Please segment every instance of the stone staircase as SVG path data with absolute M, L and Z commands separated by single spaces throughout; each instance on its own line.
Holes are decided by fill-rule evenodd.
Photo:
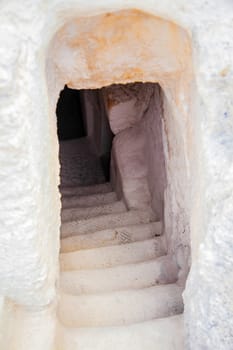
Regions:
M 60 295 L 57 314 L 59 320 L 56 349 L 61 350 L 162 350 L 183 349 L 182 288 L 176 284 L 178 271 L 178 267 L 166 253 L 166 241 L 162 233 L 162 223 L 153 221 L 153 216 L 150 210 L 128 211 L 123 201 L 118 200 L 109 183 L 105 183 L 86 187 L 61 187 L 62 201 L 61 251 L 60 258 L 61 273 L 60 278 Z

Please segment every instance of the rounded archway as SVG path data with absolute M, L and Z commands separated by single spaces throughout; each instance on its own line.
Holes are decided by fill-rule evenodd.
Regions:
M 166 254 L 166 267 L 162 264 L 160 268 L 164 271 L 156 283 L 168 284 L 173 282 L 176 289 L 171 292 L 175 310 L 174 314 L 182 312 L 182 301 L 177 301 L 177 295 L 183 290 L 190 266 L 190 197 L 191 191 L 190 164 L 195 151 L 192 147 L 193 142 L 192 102 L 194 82 L 193 78 L 191 45 L 189 36 L 183 29 L 173 23 L 137 10 L 116 11 L 92 17 L 74 18 L 68 21 L 55 35 L 48 50 L 47 75 L 51 106 L 55 112 L 57 97 L 65 84 L 72 89 L 82 90 L 86 124 L 95 125 L 94 130 L 101 129 L 101 122 L 96 115 L 106 114 L 114 137 L 111 155 L 111 189 L 116 192 L 118 200 L 122 201 L 130 213 L 143 213 L 150 210 L 150 217 L 146 220 L 160 225 L 163 229 L 153 233 L 158 236 L 163 232 L 162 240 L 157 239 L 155 244 L 158 256 Z M 99 215 L 112 213 L 112 207 L 103 210 L 86 204 L 82 210 L 72 207 L 80 201 L 73 198 L 71 208 L 63 208 L 62 215 L 63 221 L 61 231 L 63 237 L 61 258 L 63 273 L 61 280 L 64 296 L 61 303 L 59 315 L 66 326 L 98 326 L 119 325 L 116 314 L 111 322 L 107 319 L 103 322 L 99 319 L 93 323 L 90 318 L 85 319 L 85 312 L 80 309 L 80 317 L 72 314 L 72 301 L 77 302 L 76 307 L 81 307 L 79 302 L 80 294 L 69 287 L 70 282 L 67 276 L 73 270 L 86 267 L 74 262 L 75 256 L 79 260 L 79 252 L 74 253 L 80 246 L 80 235 L 88 233 L 93 236 L 96 231 L 119 229 L 136 223 L 130 221 L 108 227 L 99 223 Z M 95 247 L 88 236 L 89 242 L 86 248 L 101 248 L 93 251 L 91 256 L 92 262 L 88 261 L 89 253 L 85 252 L 87 266 L 94 268 L 104 266 L 95 262 L 95 258 L 103 248 Z M 86 229 L 80 220 L 89 218 L 90 210 L 95 218 Z M 143 300 L 134 322 L 149 320 L 153 315 L 141 319 Z M 103 283 L 101 292 L 113 291 Z M 159 316 L 155 313 L 154 318 L 170 314 L 168 310 Z M 81 195 L 82 191 L 74 189 L 73 195 Z M 167 302 L 162 292 L 160 303 Z M 72 293 L 78 293 L 76 301 L 71 297 Z M 98 92 L 98 100 L 102 103 L 96 102 L 96 88 Z M 76 272 L 77 284 L 81 283 Z M 118 205 L 117 210 L 121 212 L 123 208 Z M 124 259 L 118 264 L 122 265 L 126 263 Z M 70 201 L 64 198 L 66 205 Z M 94 111 L 89 107 L 95 105 Z M 71 188 L 63 190 L 72 192 Z M 104 254 L 108 254 L 108 250 L 104 250 Z M 157 305 L 152 303 L 152 309 Z M 129 317 L 128 323 L 133 322 Z M 100 219 L 107 220 L 105 216 Z

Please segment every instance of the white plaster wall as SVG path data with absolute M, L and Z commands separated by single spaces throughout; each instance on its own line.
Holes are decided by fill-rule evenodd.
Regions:
M 192 214 L 190 211 L 191 201 L 192 180 L 190 170 L 190 165 L 193 161 L 193 154 L 190 152 L 196 152 L 195 146 L 188 147 L 188 142 L 190 142 L 189 128 L 192 127 L 192 121 L 188 113 L 182 113 L 181 107 L 175 102 L 174 89 L 171 96 L 166 96 L 166 91 L 163 95 L 163 111 L 164 115 L 163 122 L 163 133 L 165 158 L 166 178 L 166 185 L 164 197 L 164 230 L 166 234 L 169 253 L 174 256 L 180 269 L 179 276 L 179 282 L 184 286 L 191 263 L 190 238 L 190 218 Z M 187 100 L 182 103 L 190 110 L 187 104 Z
M 163 97 L 161 89 L 159 85 L 145 84 L 148 91 L 149 99 L 143 118 L 140 124 L 144 131 L 145 143 L 145 147 L 144 156 L 146 160 L 148 172 L 147 175 L 147 179 L 151 196 L 151 205 L 158 219 L 162 221 L 164 220 L 164 192 L 167 184 L 165 164 L 165 155 L 164 148 L 166 148 L 166 140 L 163 140 L 163 131 L 162 122 L 166 115 L 163 116 Z
M 197 95 L 191 94 L 192 98 L 189 102 L 194 108 L 187 113 L 193 122 L 184 141 L 190 153 L 189 171 L 187 175 L 191 179 L 192 191 L 189 204 L 191 225 L 192 266 L 185 293 L 186 348 L 191 349 L 232 349 L 233 310 L 232 303 L 232 195 L 233 156 L 232 137 L 233 124 L 232 119 L 233 109 L 231 101 L 232 91 L 232 25 L 233 21 L 232 2 L 228 0 L 219 1 L 215 0 L 188 2 L 184 0 L 175 1 L 139 0 L 100 0 L 96 1 L 64 0 L 7 1 L 2 0 L 0 18 L 0 73 L 1 124 L 0 128 L 1 166 L 1 226 L 0 249 L 1 278 L 0 294 L 6 295 L 19 303 L 45 305 L 54 298 L 54 285 L 56 279 L 59 231 L 59 198 L 56 190 L 58 182 L 58 168 L 57 145 L 54 119 L 50 118 L 44 72 L 45 53 L 46 46 L 57 30 L 70 19 L 76 16 L 93 15 L 128 8 L 138 8 L 160 17 L 176 22 L 188 31 L 192 40 L 192 45 Z M 52 112 L 64 80 L 59 75 L 52 75 L 49 84 Z M 170 94 L 169 87 L 165 88 L 161 82 L 170 105 L 176 94 Z M 172 91 L 178 91 L 175 83 Z M 182 95 L 180 95 L 180 107 L 182 107 Z M 152 72 L 148 66 L 148 76 Z
M 1 81 L 0 100 L 1 118 L 0 143 L 1 151 L 0 155 L 1 169 L 0 177 L 2 190 L 0 195 L 2 206 L 1 211 L 0 268 L 0 294 L 5 295 L 16 302 L 28 305 L 47 305 L 55 298 L 55 280 L 58 268 L 58 256 L 59 239 L 58 234 L 59 220 L 59 196 L 56 188 L 58 184 L 58 152 L 55 121 L 50 117 L 45 74 L 44 75 L 45 58 L 43 51 L 43 39 L 41 32 L 43 25 L 42 12 L 32 5 L 26 13 L 20 5 L 14 2 L 7 3 L 3 1 L 0 15 L 1 55 L 0 59 Z M 35 20 L 38 25 L 31 24 L 31 17 Z
M 1 316 L 0 343 L 1 349 L 19 350 L 32 349 L 38 350 L 43 349 L 47 350 L 54 349 L 54 338 L 56 323 L 55 321 L 56 317 L 56 306 L 54 303 L 44 309 L 36 306 L 30 307 L 21 306 L 14 303 L 8 299 L 6 299 L 4 305 Z

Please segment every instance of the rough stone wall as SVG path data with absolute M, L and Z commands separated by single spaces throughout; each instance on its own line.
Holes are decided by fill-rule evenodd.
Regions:
M 119 196 L 123 196 L 128 208 L 133 209 L 143 208 L 151 206 L 151 197 L 148 182 L 148 166 L 145 155 L 146 151 L 146 138 L 145 131 L 140 122 L 144 116 L 145 111 L 148 109 L 152 92 L 148 85 L 136 83 L 135 84 L 119 85 L 114 85 L 103 89 L 103 97 L 105 102 L 107 113 L 111 128 L 115 136 L 112 149 L 112 157 L 111 180 Z
M 188 121 L 185 126 L 182 112 L 177 105 L 171 103 L 161 90 L 158 84 L 144 84 L 137 83 L 125 85 L 114 85 L 104 89 L 108 115 L 112 129 L 116 134 L 113 146 L 112 173 L 112 180 L 119 194 L 122 194 L 129 208 L 133 209 L 138 208 L 152 207 L 155 218 L 164 222 L 164 231 L 167 237 L 168 251 L 177 262 L 180 268 L 179 281 L 184 286 L 190 267 L 190 207 L 191 185 L 189 175 L 188 151 L 185 144 Z
M 162 97 L 158 84 L 143 83 L 134 83 L 125 85 L 115 85 L 104 88 L 104 97 L 108 116 L 112 130 L 116 135 L 113 146 L 112 173 L 112 179 L 114 187 L 116 187 L 119 194 L 123 193 L 126 202 L 129 208 L 136 209 L 151 206 L 157 219 L 163 221 L 163 208 L 165 184 L 165 170 L 162 133 Z
M 103 156 L 108 153 L 110 148 L 111 148 L 112 134 L 106 113 L 104 101 L 103 96 L 101 89 L 96 90 L 81 90 L 81 96 L 83 108 L 83 113 L 87 128 L 87 135 L 90 141 L 93 146 L 93 152 L 99 156 Z
M 145 151 L 144 155 L 146 159 L 148 172 L 147 175 L 147 179 L 151 196 L 151 205 L 156 215 L 156 217 L 162 221 L 164 220 L 164 193 L 167 183 L 166 176 L 164 147 L 166 149 L 166 140 L 163 139 L 163 127 L 162 123 L 163 119 L 163 98 L 161 88 L 156 84 L 146 84 L 149 91 L 150 98 L 142 120 L 140 124 L 144 131 L 145 143 Z
M 233 19 L 232 4 L 231 0 L 211 1 L 198 0 L 191 2 L 184 1 L 130 0 L 89 1 L 75 0 L 34 0 L 10 1 L 2 0 L 0 18 L 0 101 L 1 127 L 0 131 L 1 163 L 1 229 L 0 246 L 1 284 L 0 293 L 24 305 L 47 305 L 55 296 L 55 282 L 58 263 L 59 220 L 58 169 L 58 151 L 54 113 L 59 92 L 68 81 L 52 61 L 48 61 L 48 90 L 46 85 L 45 72 L 46 49 L 54 34 L 67 22 L 76 17 L 92 16 L 124 9 L 135 8 L 168 20 L 172 35 L 170 41 L 178 57 L 176 62 L 172 51 L 168 51 L 161 61 L 163 65 L 149 64 L 147 58 L 152 56 L 158 58 L 153 50 L 155 43 L 146 43 L 138 36 L 137 43 L 143 42 L 143 49 L 138 52 L 136 65 L 132 65 L 132 60 L 121 54 L 126 51 L 119 48 L 122 58 L 117 65 L 107 70 L 107 62 L 112 62 L 107 49 L 105 57 L 101 56 L 105 46 L 100 50 L 94 67 L 88 62 L 84 53 L 80 50 L 81 64 L 76 64 L 83 77 L 73 86 L 78 88 L 99 87 L 113 83 L 125 83 L 133 81 L 159 81 L 167 100 L 167 108 L 178 106 L 177 120 L 182 116 L 181 128 L 187 125 L 183 139 L 186 151 L 185 156 L 191 188 L 189 208 L 191 228 L 192 265 L 184 295 L 185 301 L 186 349 L 208 349 L 231 350 L 233 321 L 232 298 L 232 202 L 233 153 L 232 140 L 232 74 L 233 68 L 232 23 Z M 189 33 L 192 45 L 195 80 L 188 98 L 183 98 L 186 89 L 184 56 L 191 63 L 189 48 L 186 44 L 184 53 L 177 35 L 179 31 L 174 23 L 178 24 Z M 165 74 L 163 68 L 172 66 L 177 62 L 182 72 L 179 77 Z M 35 329 L 29 333 L 25 330 L 26 346 L 10 347 L 14 349 L 36 349 L 35 341 L 30 347 L 30 337 Z M 157 33 L 158 26 L 151 25 L 153 35 Z M 82 34 L 81 46 L 88 42 Z M 113 23 L 110 16 L 106 33 Z M 185 30 L 181 35 L 187 41 Z M 40 331 L 40 338 L 47 335 Z M 35 334 L 42 328 L 38 326 Z M 76 58 L 72 53 L 69 58 Z M 91 75 L 96 70 L 100 73 Z M 134 52 L 130 47 L 128 52 Z
M 90 90 L 86 91 L 81 91 L 83 105 L 84 119 L 86 123 L 87 129 L 87 135 L 89 139 L 90 139 L 93 146 L 93 151 L 97 154 L 101 154 L 101 126 L 102 122 L 101 109 L 99 101 L 98 92 L 95 90 Z

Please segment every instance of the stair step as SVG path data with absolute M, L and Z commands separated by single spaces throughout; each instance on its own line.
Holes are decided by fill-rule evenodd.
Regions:
M 161 256 L 166 254 L 165 242 L 164 237 L 155 237 L 155 238 L 143 241 L 135 242 L 122 245 L 118 246 L 110 246 L 90 249 L 77 251 L 68 253 L 64 253 L 60 254 L 60 266 L 62 271 L 73 270 L 105 268 L 114 266 L 119 265 L 131 264 L 144 261 L 153 259 Z
M 70 236 L 79 235 L 83 234 L 90 233 L 111 228 L 112 229 L 118 227 L 129 225 L 142 224 L 151 222 L 153 219 L 153 215 L 149 210 L 145 211 L 132 210 L 124 213 L 111 214 L 94 217 L 87 219 L 77 220 L 69 222 L 62 223 L 61 228 L 61 234 L 62 238 Z
M 109 192 L 107 193 L 101 193 L 84 196 L 77 196 L 79 195 L 70 196 L 62 198 L 62 208 L 64 209 L 68 208 L 81 207 L 88 207 L 109 204 L 113 202 L 117 201 L 117 196 L 115 192 Z
M 61 186 L 59 187 L 60 191 L 63 196 L 71 196 L 75 195 L 82 196 L 91 195 L 95 194 L 102 193 L 112 192 L 112 187 L 110 183 L 104 183 L 100 184 L 87 186 Z
M 166 317 L 181 313 L 183 312 L 182 289 L 174 283 L 167 285 L 161 285 L 143 289 L 122 291 L 100 294 L 75 296 L 67 294 L 61 294 L 58 309 L 58 316 L 66 327 L 95 327 L 118 326 L 147 321 L 152 319 Z
M 61 216 L 62 222 L 72 221 L 82 219 L 86 219 L 97 216 L 115 213 L 121 213 L 127 211 L 127 209 L 123 201 L 118 201 L 111 203 L 98 206 L 89 207 L 81 208 L 77 208 L 63 209 L 61 213 Z
M 94 350 L 159 350 L 181 350 L 185 348 L 184 343 L 184 326 L 183 315 L 177 315 L 171 317 L 163 318 L 141 323 L 125 326 L 118 327 L 82 328 L 66 328 L 61 325 L 58 327 L 56 347 L 57 350 Z
M 106 246 L 117 245 L 122 244 L 149 239 L 162 234 L 162 222 L 152 222 L 145 224 L 132 225 L 99 231 L 93 233 L 73 236 L 67 238 L 61 239 L 61 253 L 70 252 L 83 249 L 88 249 Z
M 63 292 L 68 294 L 77 295 L 110 292 L 120 290 L 135 289 L 151 287 L 157 284 L 165 284 L 174 283 L 177 281 L 178 267 L 176 263 L 172 262 L 171 256 L 163 256 L 162 257 L 152 260 L 135 264 L 122 265 L 109 268 L 92 270 L 66 271 L 61 273 L 60 282 L 60 287 Z

